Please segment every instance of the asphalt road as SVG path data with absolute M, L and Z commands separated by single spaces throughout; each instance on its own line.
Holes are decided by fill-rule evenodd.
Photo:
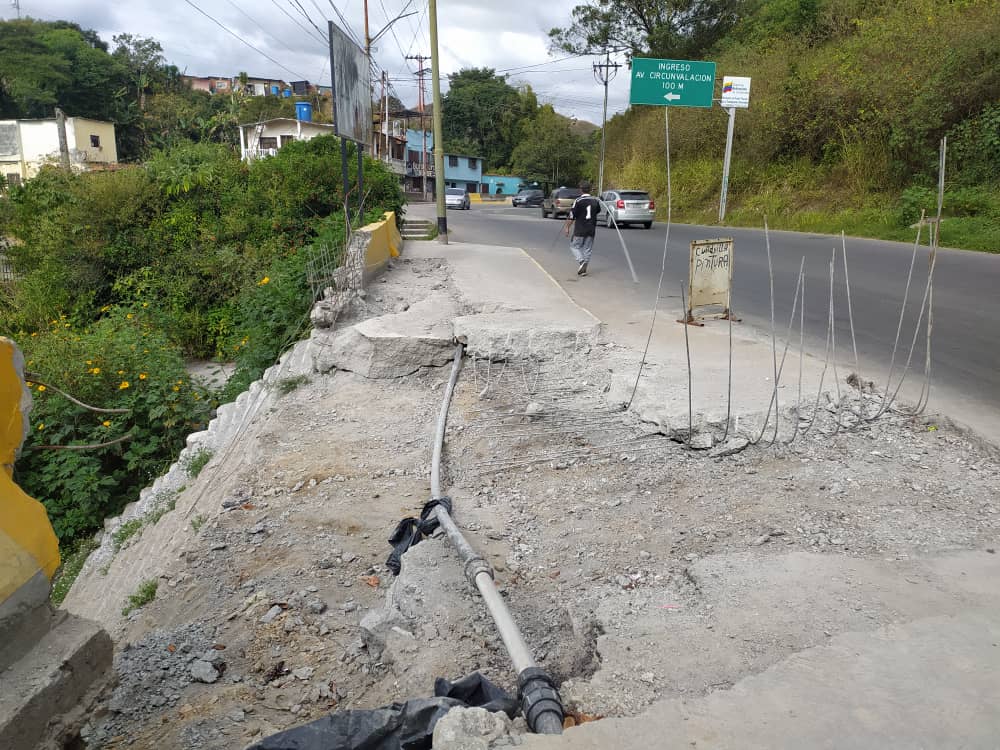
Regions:
M 1000 433 L 1000 255 L 946 249 L 939 251 L 933 286 L 932 405 L 991 435 Z M 588 278 L 578 279 L 559 221 L 541 219 L 539 209 L 477 205 L 470 211 L 449 211 L 449 225 L 454 237 L 462 241 L 522 247 L 553 275 L 576 300 L 602 318 L 648 315 L 655 297 L 666 232 L 665 223 L 658 223 L 650 230 L 631 228 L 621 230 L 640 282 L 633 284 L 616 232 L 600 227 Z M 864 377 L 885 385 L 913 250 L 912 244 L 847 238 L 847 254 L 855 332 Z M 674 224 L 671 229 L 662 297 L 673 299 L 660 304 L 676 316 L 680 311 L 680 287 L 687 277 L 689 242 L 722 236 L 735 238 L 733 309 L 748 325 L 767 335 L 771 308 L 765 234 L 760 230 Z M 775 291 L 775 310 L 779 337 L 788 325 L 800 262 L 805 258 L 806 294 L 805 329 L 808 350 L 823 355 L 827 334 L 830 252 L 842 242 L 835 236 L 771 231 L 770 239 Z M 928 275 L 928 252 L 926 245 L 918 250 L 897 359 L 897 374 L 905 362 Z M 838 251 L 835 267 L 835 312 L 838 361 L 852 361 L 843 259 Z M 924 357 L 924 331 L 920 331 L 905 392 L 922 377 Z M 432 215 L 433 206 L 422 206 L 413 213 Z

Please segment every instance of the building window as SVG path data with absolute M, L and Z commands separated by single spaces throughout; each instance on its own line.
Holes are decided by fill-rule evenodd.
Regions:
M 229 85 L 227 81 L 220 80 L 215 83 L 215 88 L 219 90 L 228 90 Z
M 468 160 L 468 164 L 470 169 L 475 170 L 477 169 L 477 159 L 473 158 L 469 158 Z
M 449 167 L 458 167 L 458 157 L 456 156 L 449 156 Z
M 281 143 L 282 148 L 287 144 L 296 140 L 294 135 L 280 135 Z
M 12 188 L 21 186 L 22 182 L 21 175 L 18 173 L 6 173 L 6 179 L 8 187 Z
M 259 145 L 260 149 L 264 150 L 269 149 L 278 149 L 278 141 L 276 137 L 272 137 L 262 136 L 259 140 Z
M 96 148 L 101 149 L 100 139 L 99 135 L 90 134 L 90 144 L 92 148 Z

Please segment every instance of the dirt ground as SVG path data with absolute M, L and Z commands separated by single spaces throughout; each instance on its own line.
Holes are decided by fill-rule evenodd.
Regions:
M 959 555 L 993 555 L 1000 531 L 1000 456 L 995 448 L 935 417 L 909 417 L 892 413 L 850 429 L 836 429 L 834 412 L 821 408 L 812 428 L 789 445 L 751 445 L 729 457 L 691 449 L 607 401 L 612 376 L 638 354 L 602 345 L 589 351 L 521 362 L 466 361 L 452 405 L 445 455 L 445 483 L 460 527 L 495 568 L 497 581 L 539 662 L 561 682 L 563 699 L 572 710 L 598 716 L 632 716 L 664 697 L 704 694 L 723 688 L 839 633 L 867 630 L 970 604 L 976 593 L 947 584 Z M 448 369 L 427 368 L 407 377 L 371 381 L 348 372 L 312 376 L 284 396 L 246 439 L 256 444 L 257 463 L 225 468 L 183 556 L 165 570 L 155 600 L 123 621 L 117 636 L 119 685 L 84 733 L 90 747 L 234 748 L 334 710 L 371 707 L 431 694 L 435 675 L 455 679 L 476 670 L 511 690 L 515 679 L 497 635 L 443 538 L 427 539 L 406 555 L 400 583 L 386 569 L 387 538 L 401 517 L 417 515 L 429 496 L 430 443 Z M 447 283 L 447 265 L 399 263 L 371 291 L 354 319 L 410 305 L 430 273 Z M 389 596 L 406 617 L 376 648 L 359 625 L 367 612 L 381 608 Z M 212 664 L 209 681 L 191 678 L 195 663 Z

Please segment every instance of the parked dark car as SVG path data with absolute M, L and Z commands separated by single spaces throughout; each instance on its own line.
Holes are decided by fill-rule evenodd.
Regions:
M 543 218 L 550 216 L 556 219 L 567 216 L 576 199 L 582 195 L 582 191 L 578 188 L 573 188 L 561 187 L 552 191 L 550 195 L 542 201 L 541 212 Z
M 522 189 L 512 198 L 512 205 L 515 207 L 524 207 L 541 206 L 544 199 L 544 192 L 539 189 Z

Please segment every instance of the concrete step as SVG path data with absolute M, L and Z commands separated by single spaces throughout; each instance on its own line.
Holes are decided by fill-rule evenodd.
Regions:
M 35 748 L 64 747 L 86 718 L 86 704 L 107 683 L 112 671 L 113 644 L 109 635 L 95 622 L 62 612 L 58 615 L 51 629 L 21 658 L 0 675 L 0 746 L 6 750 L 31 750 Z M 77 716 L 71 715 L 76 708 Z

